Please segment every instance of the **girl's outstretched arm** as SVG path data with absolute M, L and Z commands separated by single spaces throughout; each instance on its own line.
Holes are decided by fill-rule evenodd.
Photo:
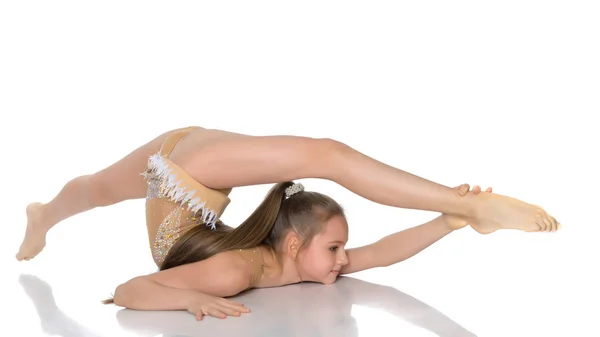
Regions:
M 132 279 L 127 282 L 120 285 L 116 288 L 114 299 L 116 305 L 136 310 L 186 310 L 189 306 L 192 299 L 202 293 L 196 290 L 178 288 L 166 286 L 153 280 L 153 279 L 147 276 L 140 276 Z
M 454 230 L 444 219 L 444 214 L 430 221 L 418 226 L 411 228 L 389 235 L 374 243 L 369 245 L 347 250 L 348 263 L 341 270 L 340 274 L 348 274 L 372 268 L 389 266 L 407 259 L 415 255 L 450 233 Z
M 136 277 L 118 286 L 115 293 L 113 302 L 117 305 L 136 310 L 187 310 L 201 320 L 202 315 L 211 315 L 222 318 L 225 314 L 236 315 L 248 311 L 241 304 L 223 299 L 235 295 L 248 288 L 251 278 L 251 270 L 245 265 L 224 254 L 218 254 L 205 260 L 172 268 L 148 275 Z

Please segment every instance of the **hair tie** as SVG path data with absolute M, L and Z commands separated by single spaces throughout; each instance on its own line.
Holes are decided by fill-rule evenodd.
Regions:
M 285 193 L 287 198 L 288 198 L 299 192 L 304 191 L 304 187 L 302 184 L 298 183 L 299 184 L 294 184 L 285 189 Z

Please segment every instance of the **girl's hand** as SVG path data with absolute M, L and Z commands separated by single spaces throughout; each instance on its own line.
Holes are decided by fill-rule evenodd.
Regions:
M 443 214 L 442 217 L 448 227 L 452 230 L 456 230 L 464 227 L 468 225 L 468 221 L 460 217 L 453 215 L 447 214 Z M 454 188 L 458 190 L 460 196 L 465 196 L 470 190 L 470 184 L 463 184 Z M 476 195 L 481 193 L 481 187 L 476 184 L 471 192 Z M 484 192 L 490 193 L 492 192 L 492 188 L 488 187 Z
M 455 187 L 459 191 L 459 195 L 462 196 L 466 195 L 470 190 L 470 185 L 468 184 L 462 184 L 462 185 Z M 477 195 L 478 194 L 481 192 L 481 188 L 479 185 L 475 185 L 472 191 L 470 191 Z M 489 186 L 486 190 L 486 192 L 490 193 L 492 192 L 492 188 L 490 187 Z
M 197 320 L 201 320 L 206 314 L 218 318 L 225 318 L 228 316 L 239 316 L 243 313 L 250 312 L 250 309 L 246 308 L 243 304 L 225 299 L 223 298 L 201 293 L 199 293 L 190 300 L 187 311 L 196 317 Z

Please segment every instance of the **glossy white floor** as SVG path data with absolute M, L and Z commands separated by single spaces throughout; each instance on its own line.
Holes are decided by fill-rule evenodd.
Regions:
M 468 229 L 452 234 L 412 259 L 389 268 L 343 277 L 333 286 L 306 284 L 252 291 L 239 297 L 253 312 L 242 317 L 223 320 L 209 318 L 199 322 L 185 312 L 138 312 L 100 304 L 100 300 L 108 296 L 117 284 L 136 275 L 153 271 L 144 244 L 144 234 L 138 205 L 129 204 L 117 210 L 92 212 L 65 223 L 50 235 L 48 248 L 35 260 L 22 264 L 6 260 L 9 246 L 14 250 L 16 241 L 3 247 L 3 270 L 2 285 L 5 301 L 2 328 L 15 336 L 200 336 L 217 333 L 221 336 L 390 336 L 596 336 L 599 331 L 594 322 L 599 297 L 597 287 L 599 279 L 593 267 L 598 254 L 595 242 L 598 232 L 597 227 L 589 230 L 590 236 L 577 236 L 577 230 L 592 223 L 574 215 L 578 210 L 554 207 L 566 222 L 564 232 L 556 234 L 538 234 L 500 233 L 486 237 L 478 236 Z M 405 227 L 406 216 L 394 216 L 392 211 L 374 218 L 373 222 L 360 221 L 368 217 L 353 210 L 352 239 L 354 243 L 366 241 Z M 7 218 L 12 225 L 23 223 L 23 217 Z M 9 238 L 16 238 L 19 231 L 11 229 Z
M 220 2 L 202 7 L 198 5 L 107 2 L 95 7 L 77 2 L 1 3 L 0 30 L 4 51 L 0 56 L 0 112 L 14 121 L 0 123 L 4 160 L 0 166 L 3 182 L 4 242 L 0 246 L 2 305 L 0 317 L 3 336 L 349 336 L 597 336 L 599 236 L 598 206 L 598 124 L 591 121 L 600 108 L 597 98 L 600 54 L 598 47 L 598 10 L 588 3 L 507 2 L 492 5 L 467 3 L 363 4 L 305 2 L 301 4 Z M 247 292 L 239 297 L 253 312 L 240 318 L 195 320 L 186 312 L 138 312 L 100 304 L 120 282 L 154 271 L 148 247 L 141 199 L 81 214 L 62 222 L 50 232 L 46 249 L 32 261 L 18 264 L 14 257 L 25 231 L 25 206 L 32 201 L 48 201 L 73 177 L 103 168 L 154 136 L 169 129 L 194 124 L 252 134 L 287 134 L 336 138 L 381 161 L 445 185 L 472 184 L 492 185 L 497 192 L 543 206 L 564 224 L 562 232 L 531 234 L 508 230 L 482 237 L 469 228 L 455 232 L 411 259 L 389 267 L 351 275 L 330 286 L 307 284 Z M 382 206 L 355 195 L 330 182 L 307 179 L 305 187 L 332 195 L 347 209 L 350 226 L 350 247 L 362 245 L 428 220 L 437 214 Z M 224 222 L 238 224 L 255 208 L 270 185 L 235 189 Z

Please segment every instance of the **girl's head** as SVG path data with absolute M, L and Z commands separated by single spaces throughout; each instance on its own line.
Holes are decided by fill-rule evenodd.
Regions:
M 348 228 L 342 207 L 331 198 L 320 193 L 304 191 L 301 185 L 284 184 L 291 193 L 286 193 L 286 197 L 282 203 L 272 228 L 264 243 L 273 248 L 278 258 L 283 259 L 287 258 L 294 262 L 301 280 L 325 283 L 332 283 L 336 278 L 342 266 L 347 263 L 344 247 L 348 239 Z
M 320 193 L 307 191 L 292 182 L 277 183 L 268 193 L 263 201 L 253 213 L 239 227 L 233 228 L 218 222 L 215 231 L 201 224 L 186 232 L 171 248 L 160 269 L 168 269 L 182 264 L 191 263 L 208 258 L 220 252 L 234 249 L 255 247 L 261 245 L 269 247 L 275 254 L 280 263 L 292 261 L 303 281 L 321 282 L 326 284 L 334 282 L 341 267 L 347 263 L 344 246 L 348 238 L 348 229 L 343 208 L 331 198 Z

